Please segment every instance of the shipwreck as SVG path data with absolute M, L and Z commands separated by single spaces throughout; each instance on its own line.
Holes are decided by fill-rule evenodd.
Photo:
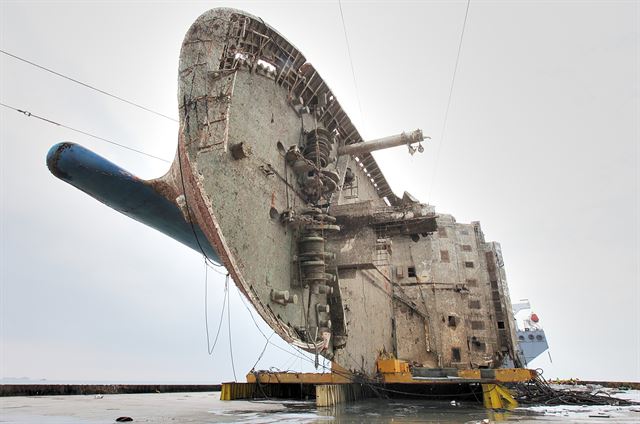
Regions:
M 236 285 L 264 319 L 287 343 L 332 361 L 333 367 L 373 379 L 382 372 L 408 375 L 409 379 L 456 376 L 471 379 L 492 378 L 499 369 L 518 369 L 524 365 L 519 347 L 500 245 L 486 239 L 479 222 L 463 223 L 406 193 L 395 195 L 371 152 L 401 146 L 411 153 L 421 150 L 425 137 L 420 129 L 364 141 L 328 85 L 298 49 L 261 19 L 237 10 L 222 8 L 203 13 L 187 32 L 180 54 L 178 88 L 180 124 L 176 157 L 166 176 L 145 182 L 78 144 L 62 143 L 52 147 L 46 160 L 51 173 L 118 211 L 160 231 L 225 267 Z

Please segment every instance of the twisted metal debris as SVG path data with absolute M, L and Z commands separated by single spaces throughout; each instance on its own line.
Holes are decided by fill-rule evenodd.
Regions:
M 638 405 L 637 402 L 632 401 L 615 397 L 604 391 L 600 390 L 590 392 L 565 388 L 554 388 L 548 382 L 539 372 L 536 378 L 528 382 L 515 384 L 513 388 L 514 397 L 520 404 L 541 404 L 553 406 L 558 405 L 596 405 L 627 406 Z

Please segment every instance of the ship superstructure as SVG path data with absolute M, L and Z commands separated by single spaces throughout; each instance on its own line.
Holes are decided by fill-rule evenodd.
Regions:
M 513 304 L 514 322 L 516 326 L 516 332 L 519 350 L 518 355 L 525 366 L 533 360 L 549 349 L 547 338 L 543 328 L 541 327 L 539 316 L 531 310 L 530 302 L 525 298 Z M 526 316 L 518 321 L 518 315 L 524 315 Z M 520 313 L 528 310 L 528 314 L 522 314 Z

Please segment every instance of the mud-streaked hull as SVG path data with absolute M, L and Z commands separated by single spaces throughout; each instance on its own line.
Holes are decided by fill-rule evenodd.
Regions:
M 393 193 L 368 148 L 344 148 L 364 142 L 324 80 L 291 43 L 260 19 L 234 9 L 213 9 L 200 16 L 188 31 L 180 55 L 178 98 L 180 114 L 177 155 L 167 175 L 145 183 L 76 146 L 61 145 L 52 149 L 48 160 L 51 172 L 117 210 L 158 229 L 225 266 L 238 287 L 273 330 L 291 344 L 328 358 L 343 368 L 369 375 L 375 375 L 377 358 L 389 354 L 421 366 L 469 368 L 500 366 L 507 355 L 517 362 L 511 308 L 499 251 L 494 244 L 486 243 L 478 224 L 457 224 L 450 215 L 436 215 L 432 206 L 421 204 L 407 193 L 400 199 Z M 401 134 L 384 141 L 409 144 L 418 140 L 416 134 Z

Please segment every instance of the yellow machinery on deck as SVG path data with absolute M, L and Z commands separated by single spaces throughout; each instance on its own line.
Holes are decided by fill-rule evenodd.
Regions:
M 308 387 L 307 393 L 315 396 L 317 406 L 329 406 L 370 397 L 378 391 L 415 396 L 429 397 L 438 386 L 452 386 L 459 390 L 462 387 L 481 387 L 484 406 L 489 409 L 506 410 L 514 409 L 518 404 L 504 384 L 530 381 L 536 377 L 536 371 L 522 368 L 488 369 L 469 369 L 447 370 L 447 377 L 420 377 L 413 374 L 408 362 L 396 359 L 382 359 L 377 360 L 378 378 L 368 379 L 349 372 L 333 364 L 331 373 L 318 373 L 274 372 L 266 371 L 252 372 L 246 375 L 246 383 L 232 382 L 222 384 L 221 400 L 231 400 L 264 397 L 286 397 L 287 388 L 292 385 Z M 456 397 L 456 393 L 452 392 L 451 396 Z M 442 396 L 441 390 L 437 396 Z

